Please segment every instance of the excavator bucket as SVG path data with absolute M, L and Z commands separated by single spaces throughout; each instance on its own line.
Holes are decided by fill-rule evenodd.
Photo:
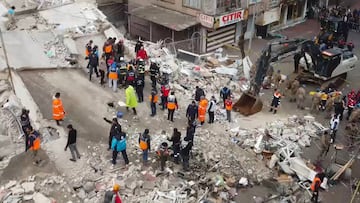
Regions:
M 233 110 L 238 112 L 246 116 L 248 116 L 256 113 L 261 111 L 263 106 L 263 104 L 261 100 L 259 98 L 247 93 L 243 93 L 239 100 L 237 101 L 233 107 Z

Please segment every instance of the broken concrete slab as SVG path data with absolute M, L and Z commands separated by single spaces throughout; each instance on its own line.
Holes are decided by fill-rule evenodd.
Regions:
M 34 203 L 52 203 L 51 199 L 47 197 L 41 193 L 38 192 L 34 194 L 33 197 Z
M 70 54 L 74 55 L 78 55 L 80 54 L 77 49 L 76 44 L 74 40 L 70 38 L 64 38 L 63 41 L 64 44 L 67 48 Z

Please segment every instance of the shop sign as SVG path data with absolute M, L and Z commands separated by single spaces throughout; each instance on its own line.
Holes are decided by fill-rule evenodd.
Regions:
M 239 22 L 243 20 L 246 20 L 248 16 L 248 10 L 241 9 L 243 10 L 240 10 L 229 13 L 219 16 L 215 17 L 214 27 L 215 29 L 218 28 L 233 24 Z
M 214 18 L 213 16 L 209 16 L 204 14 L 199 14 L 198 16 L 198 20 L 201 24 L 203 26 L 209 28 L 213 28 L 214 24 Z

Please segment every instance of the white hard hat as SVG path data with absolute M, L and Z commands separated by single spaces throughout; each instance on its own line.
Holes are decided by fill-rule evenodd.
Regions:
M 139 61 L 142 62 L 144 60 L 140 58 Z
M 124 61 L 124 57 L 120 57 L 120 61 Z

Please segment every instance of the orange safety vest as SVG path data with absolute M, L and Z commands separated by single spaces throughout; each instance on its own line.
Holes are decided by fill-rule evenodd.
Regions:
M 62 103 L 62 101 L 60 99 L 56 98 L 53 101 L 52 105 L 53 115 L 53 119 L 56 120 L 60 120 L 64 119 L 64 109 Z
M 35 151 L 40 149 L 40 138 L 38 137 L 37 136 L 33 142 L 33 144 L 30 148 L 30 150 L 31 150 Z M 35 137 L 35 135 L 31 134 L 30 137 Z
M 205 120 L 206 109 L 208 104 L 208 101 L 205 99 L 204 99 L 199 102 L 198 113 L 198 118 L 200 122 L 204 122 Z
M 117 72 L 109 72 L 109 79 L 116 80 L 118 79 L 118 76 Z
M 225 106 L 226 110 L 231 111 L 232 109 L 232 105 L 233 107 L 232 102 L 231 100 L 225 100 Z
M 156 95 L 154 95 L 153 103 L 157 103 L 158 101 L 158 96 Z M 151 103 L 152 99 L 152 95 L 149 96 L 149 100 Z
M 174 110 L 176 108 L 175 97 L 173 97 L 173 98 L 169 96 L 168 100 L 167 107 L 169 110 Z
M 310 187 L 311 191 L 315 192 L 313 191 L 315 191 L 315 187 L 317 183 L 321 184 L 321 181 L 319 177 L 315 177 Z
M 110 44 L 106 45 L 105 44 L 104 52 L 107 53 L 111 53 L 112 51 L 112 45 Z

